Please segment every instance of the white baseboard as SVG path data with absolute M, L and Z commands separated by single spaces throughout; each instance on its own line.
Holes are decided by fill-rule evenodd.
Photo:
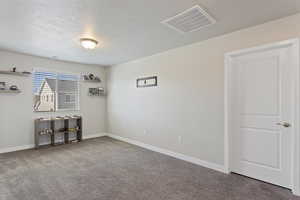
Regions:
M 30 149 L 34 148 L 34 145 L 32 144 L 30 145 L 25 145 L 13 147 L 3 148 L 0 149 L 0 154 L 3 153 L 13 152 L 17 151 Z
M 13 147 L 3 148 L 0 149 L 0 154 L 2 153 L 6 153 L 18 151 L 24 150 L 33 149 L 35 145 L 33 144 L 29 144 L 31 145 L 25 145 Z M 90 139 L 100 137 L 106 136 L 108 134 L 104 133 L 100 133 L 96 134 L 84 135 L 83 136 L 84 141 L 86 139 Z M 46 145 L 47 143 L 43 144 L 41 145 Z
M 298 196 L 300 196 L 300 191 L 294 191 L 293 189 L 292 193 L 293 191 L 293 195 Z
M 147 144 L 134 140 L 115 135 L 111 134 L 103 133 L 99 133 L 97 134 L 83 135 L 83 139 L 89 139 L 106 136 L 132 144 L 147 149 L 160 153 L 176 158 L 182 160 L 189 162 L 208 168 L 225 173 L 226 173 L 225 167 L 224 166 L 213 163 L 189 156 L 179 153 L 174 152 L 164 149 Z M 5 153 L 17 151 L 30 149 L 35 148 L 33 144 L 29 145 L 25 145 L 13 147 L 4 148 L 0 149 L 0 153 Z
M 189 156 L 179 153 L 174 152 L 164 149 L 147 144 L 134 140 L 126 138 L 112 134 L 107 134 L 107 136 L 111 137 L 111 138 L 126 142 L 143 148 L 150 150 L 167 155 L 178 159 L 182 160 L 211 169 L 224 173 L 226 173 L 225 167 L 222 165 L 217 164 L 206 161 L 193 157 Z
M 98 137 L 102 137 L 108 135 L 105 133 L 97 133 L 97 134 L 83 135 L 83 140 L 88 139 L 97 138 Z

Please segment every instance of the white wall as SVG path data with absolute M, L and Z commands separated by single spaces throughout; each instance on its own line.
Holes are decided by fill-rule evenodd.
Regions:
M 53 60 L 30 56 L 4 51 L 0 51 L 0 70 L 8 70 L 15 66 L 20 71 L 26 70 L 31 71 L 35 68 L 43 69 L 51 71 L 75 73 L 93 73 L 101 77 L 103 81 L 101 84 L 89 83 L 81 83 L 80 108 L 80 112 L 68 112 L 42 113 L 37 113 L 33 112 L 33 102 L 32 81 L 32 77 L 23 77 L 4 75 L 0 75 L 0 82 L 4 81 L 17 86 L 23 91 L 19 94 L 0 94 L 0 151 L 8 148 L 12 148 L 20 146 L 32 145 L 34 142 L 34 131 L 33 120 L 40 117 L 59 116 L 75 114 L 83 115 L 83 137 L 87 137 L 106 132 L 106 97 L 92 97 L 88 96 L 88 87 L 106 86 L 106 73 L 104 67 L 66 62 L 62 62 Z
M 108 132 L 127 138 L 194 157 L 220 165 L 224 164 L 224 127 L 223 123 L 224 107 L 224 54 L 231 51 L 298 37 L 300 36 L 300 14 L 268 23 L 188 46 L 172 50 L 156 55 L 109 68 L 108 77 L 108 89 L 109 93 L 107 106 L 108 118 Z M 136 77 L 158 75 L 158 88 L 136 88 Z M 182 137 L 182 142 L 178 142 L 178 137 Z

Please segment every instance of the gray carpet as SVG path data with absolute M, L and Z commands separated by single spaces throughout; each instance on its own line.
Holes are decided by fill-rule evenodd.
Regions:
M 227 175 L 179 160 L 106 137 L 89 140 L 80 143 L 38 150 L 28 150 L 0 155 L 0 200 L 7 200 L 228 200 L 277 200 L 300 199 L 292 195 L 290 191 L 276 186 L 233 174 Z

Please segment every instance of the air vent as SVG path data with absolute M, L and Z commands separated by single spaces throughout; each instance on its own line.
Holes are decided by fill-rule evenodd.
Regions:
M 195 31 L 207 26 L 211 25 L 216 23 L 216 20 L 212 17 L 203 9 L 198 5 L 186 10 L 183 12 L 175 16 L 161 22 L 164 24 L 171 28 L 172 28 L 182 33 L 187 33 Z

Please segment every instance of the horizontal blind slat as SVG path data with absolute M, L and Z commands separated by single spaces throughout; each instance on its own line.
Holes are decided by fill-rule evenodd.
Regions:
M 58 99 L 54 99 L 55 103 L 48 109 L 53 111 L 53 105 L 57 104 L 57 109 L 60 110 L 64 109 L 71 110 L 79 110 L 79 85 L 78 87 L 79 80 L 79 76 L 70 74 L 59 73 L 47 72 L 36 71 L 33 75 L 33 91 L 35 95 L 35 110 L 40 111 L 49 111 L 45 107 L 50 98 L 41 97 L 40 94 L 46 94 L 46 97 L 52 93 L 56 93 Z M 42 104 L 44 110 L 38 110 L 38 108 Z M 48 83 L 42 89 L 43 82 Z

